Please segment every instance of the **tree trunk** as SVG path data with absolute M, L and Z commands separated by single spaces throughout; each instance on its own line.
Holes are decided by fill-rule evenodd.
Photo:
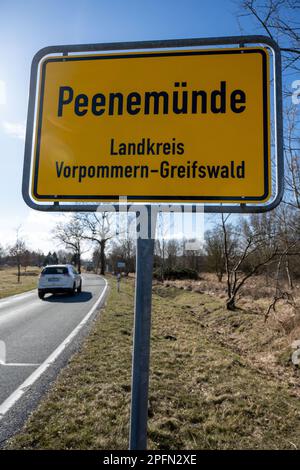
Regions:
M 227 300 L 226 305 L 227 310 L 234 311 L 236 310 L 235 299 L 236 298 L 232 297 Z
M 289 289 L 292 290 L 293 290 L 293 281 L 290 272 L 289 260 L 287 255 L 286 254 L 285 261 L 285 268 L 287 276 Z
M 100 256 L 99 252 L 97 252 L 96 263 L 95 269 L 95 273 L 98 274 L 99 272 L 100 260 Z
M 20 283 L 20 275 L 21 275 L 20 271 L 21 269 L 20 270 L 21 267 L 19 262 L 18 261 L 17 268 L 18 269 L 17 276 L 17 282 Z
M 77 263 L 78 273 L 81 274 L 81 255 L 79 251 L 77 254 Z
M 161 273 L 161 281 L 164 282 L 164 276 L 165 270 L 164 261 L 164 257 L 161 263 L 161 271 L 160 269 Z
M 100 244 L 100 257 L 101 269 L 100 273 L 101 275 L 105 275 L 105 241 L 102 240 Z

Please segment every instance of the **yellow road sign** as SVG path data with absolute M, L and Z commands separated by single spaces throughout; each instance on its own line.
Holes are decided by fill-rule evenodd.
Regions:
M 36 129 L 32 170 L 32 198 L 38 201 L 116 201 L 121 195 L 136 201 L 263 202 L 270 198 L 270 185 L 269 62 L 267 50 L 261 47 L 225 48 L 206 50 L 176 50 L 156 52 L 112 53 L 96 55 L 48 56 L 41 64 Z

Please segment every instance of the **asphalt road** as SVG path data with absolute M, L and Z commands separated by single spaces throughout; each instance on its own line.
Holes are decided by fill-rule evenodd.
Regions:
M 105 281 L 99 276 L 87 273 L 83 278 L 83 284 L 82 293 L 74 296 L 62 295 L 47 295 L 44 300 L 40 300 L 37 295 L 37 291 L 33 291 L 20 295 L 0 300 L 0 405 L 11 396 L 20 385 L 53 353 L 84 318 L 92 308 L 105 288 Z

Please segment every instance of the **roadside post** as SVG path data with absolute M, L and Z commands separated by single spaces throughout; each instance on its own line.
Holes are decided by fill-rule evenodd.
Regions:
M 117 290 L 119 294 L 120 290 L 120 286 L 121 278 L 121 274 L 119 273 L 117 273 Z
M 151 214 L 151 205 L 146 206 L 147 213 L 137 218 L 137 228 L 136 275 L 135 298 L 134 327 L 134 339 L 133 348 L 132 371 L 131 406 L 130 429 L 130 450 L 142 450 L 147 448 L 147 435 L 148 401 L 149 373 L 150 355 L 151 319 L 152 289 L 153 263 L 156 221 L 156 214 Z
M 118 261 L 117 263 L 117 267 L 119 270 L 117 274 L 117 291 L 120 292 L 120 286 L 122 277 L 122 273 L 121 269 L 124 269 L 126 267 L 126 263 L 122 261 Z
M 130 450 L 147 449 L 148 388 L 149 382 L 152 284 L 155 232 L 157 212 L 174 212 L 174 206 L 185 212 L 194 213 L 199 203 L 204 205 L 204 213 L 259 213 L 272 210 L 281 202 L 284 187 L 281 63 L 280 49 L 275 41 L 265 36 L 236 36 L 219 38 L 199 38 L 117 43 L 51 46 L 38 51 L 32 60 L 24 158 L 22 192 L 24 201 L 32 209 L 49 212 L 123 212 L 136 214 L 136 272 L 130 430 Z M 271 154 L 271 122 L 275 144 Z

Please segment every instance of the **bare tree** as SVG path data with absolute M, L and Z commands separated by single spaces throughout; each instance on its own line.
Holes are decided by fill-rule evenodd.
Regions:
M 76 217 L 80 224 L 84 228 L 83 237 L 84 239 L 89 240 L 97 244 L 98 249 L 99 253 L 100 271 L 100 275 L 105 275 L 105 270 L 106 250 L 108 241 L 112 239 L 114 235 L 112 229 L 112 214 L 105 212 L 100 213 L 90 213 L 78 214 Z
M 224 249 L 224 234 L 222 228 L 217 224 L 213 229 L 206 231 L 205 236 L 205 242 L 206 258 L 208 269 L 214 271 L 216 275 L 219 282 L 222 282 L 223 276 L 226 271 Z M 237 244 L 237 240 L 236 235 L 234 231 L 233 226 L 227 224 L 226 229 L 226 238 L 228 255 L 229 259 L 235 251 Z
M 284 151 L 285 163 L 287 171 L 285 177 L 285 193 L 284 202 L 288 205 L 300 210 L 300 131 L 300 127 L 298 115 L 299 115 L 298 109 L 294 106 L 291 106 L 286 109 L 284 116 L 285 130 Z
M 169 239 L 166 243 L 166 268 L 169 270 L 175 267 L 176 267 L 179 255 L 182 254 L 180 243 L 180 241 L 176 239 Z
M 80 219 L 75 215 L 69 220 L 65 222 L 61 222 L 56 225 L 53 232 L 55 238 L 64 244 L 65 248 L 71 250 L 74 256 L 79 273 L 81 272 L 81 258 L 83 251 L 82 245 L 84 238 L 84 226 Z
M 279 251 L 275 276 L 277 281 L 274 296 L 267 315 L 274 310 L 278 301 L 283 300 L 290 302 L 293 288 L 293 271 L 299 264 L 299 232 L 297 220 L 300 207 L 300 154 L 299 91 L 299 81 L 296 88 L 290 87 L 284 91 L 285 102 L 284 119 L 284 154 L 286 171 L 285 176 L 285 184 L 284 205 L 276 211 L 278 231 L 277 239 Z M 290 83 L 285 79 L 294 80 L 299 78 L 300 64 L 300 5 L 299 0 L 241 0 L 242 12 L 239 16 L 241 20 L 245 16 L 252 18 L 261 30 L 278 43 L 281 50 L 283 61 L 283 71 L 285 78 L 284 83 Z
M 284 302 L 292 308 L 293 313 L 292 322 L 292 328 L 298 324 L 300 317 L 300 311 L 299 304 L 295 298 L 291 290 L 285 289 L 282 286 L 279 279 L 281 267 L 284 258 L 287 258 L 288 252 L 292 250 L 297 244 L 297 242 L 294 242 L 287 247 L 283 252 L 281 252 L 278 260 L 276 276 L 276 285 L 274 294 L 272 299 L 265 313 L 265 322 L 267 321 L 272 310 L 274 315 L 276 314 L 276 307 L 279 302 Z M 276 319 L 283 327 L 286 330 L 285 322 L 283 322 L 277 317 Z
M 242 13 L 240 13 L 239 18 L 248 17 L 252 17 L 260 28 L 262 32 L 266 33 L 269 37 L 277 41 L 281 50 L 283 59 L 283 71 L 286 77 L 292 77 L 297 78 L 300 70 L 300 7 L 299 0 L 241 0 Z M 284 121 L 284 154 L 286 167 L 287 171 L 285 177 L 285 189 L 284 202 L 300 210 L 300 142 L 299 135 L 300 129 L 298 105 L 292 104 L 292 94 L 296 95 L 296 101 L 299 106 L 299 86 L 296 90 L 290 87 L 284 91 L 284 96 L 290 100 L 285 100 Z
M 22 263 L 21 263 L 24 268 L 26 274 L 27 268 L 30 264 L 31 260 L 31 254 L 29 250 L 27 249 L 25 249 L 25 250 L 22 257 Z
M 159 212 L 158 216 L 158 220 L 157 229 L 158 237 L 155 241 L 155 253 L 159 259 L 160 279 L 162 281 L 164 281 L 165 273 L 166 245 L 167 243 L 167 238 L 169 230 L 169 223 L 165 227 L 165 213 Z
M 16 230 L 16 240 L 13 246 L 11 246 L 9 250 L 9 254 L 13 257 L 16 263 L 17 267 L 17 280 L 19 284 L 20 282 L 21 270 L 21 266 L 23 257 L 26 252 L 26 248 L 25 241 L 20 237 L 21 226 L 19 226 Z
M 227 281 L 227 297 L 226 306 L 228 310 L 235 310 L 237 296 L 248 279 L 259 272 L 259 269 L 271 262 L 276 257 L 278 250 L 276 244 L 270 252 L 258 257 L 254 257 L 253 255 L 260 251 L 262 254 L 264 251 L 264 243 L 265 245 L 264 235 L 260 232 L 251 229 L 247 223 L 244 223 L 243 231 L 241 233 L 241 239 L 238 247 L 233 256 L 230 256 L 229 248 L 228 233 L 226 224 L 230 215 L 225 216 L 221 213 L 221 217 L 224 245 L 224 252 Z M 243 265 L 248 262 L 247 272 L 242 271 Z
M 72 257 L 72 252 L 61 249 L 57 251 L 58 262 L 62 264 L 64 264 L 71 263 Z
M 3 247 L 2 246 L 1 244 L 0 246 L 0 266 L 2 263 L 5 255 L 5 251 Z
M 298 0 L 243 0 L 241 4 L 243 11 L 239 16 L 241 18 L 244 16 L 252 16 L 265 33 L 271 38 L 275 40 L 279 43 L 282 52 L 284 64 L 284 70 L 289 68 L 297 72 L 300 70 L 300 23 L 299 19 L 300 5 Z
M 299 212 L 293 208 L 286 206 L 281 206 L 276 211 L 276 224 L 278 232 L 277 236 L 278 240 L 279 251 L 277 260 L 275 276 L 275 287 L 273 297 L 265 314 L 265 320 L 267 320 L 272 310 L 275 315 L 277 303 L 282 301 L 292 307 L 295 317 L 299 318 L 299 307 L 293 293 L 294 288 L 293 273 L 296 272 L 299 264 L 300 250 L 300 242 L 299 238 L 300 230 L 300 219 Z M 279 318 L 276 319 L 280 322 Z
M 135 243 L 132 237 L 128 236 L 128 237 L 113 241 L 110 251 L 109 258 L 111 264 L 115 272 L 117 269 L 117 263 L 120 261 L 125 261 L 125 266 L 124 271 L 128 272 L 127 273 L 135 271 Z
M 190 269 L 198 273 L 203 270 L 204 264 L 204 260 L 202 243 L 195 238 L 189 239 L 184 238 L 181 242 L 181 247 L 182 255 L 180 258 L 180 265 L 184 268 Z
M 299 233 L 295 233 L 296 224 L 295 218 L 292 210 L 287 207 L 283 207 L 283 209 L 277 211 L 278 217 L 278 221 L 277 225 L 279 230 L 279 239 L 281 251 L 278 267 L 277 284 L 278 287 L 280 269 L 282 262 L 284 265 L 284 269 L 286 276 L 289 290 L 293 290 L 294 286 L 292 272 L 291 274 L 290 257 L 293 252 L 294 252 L 299 240 Z M 291 222 L 293 226 L 291 228 Z

